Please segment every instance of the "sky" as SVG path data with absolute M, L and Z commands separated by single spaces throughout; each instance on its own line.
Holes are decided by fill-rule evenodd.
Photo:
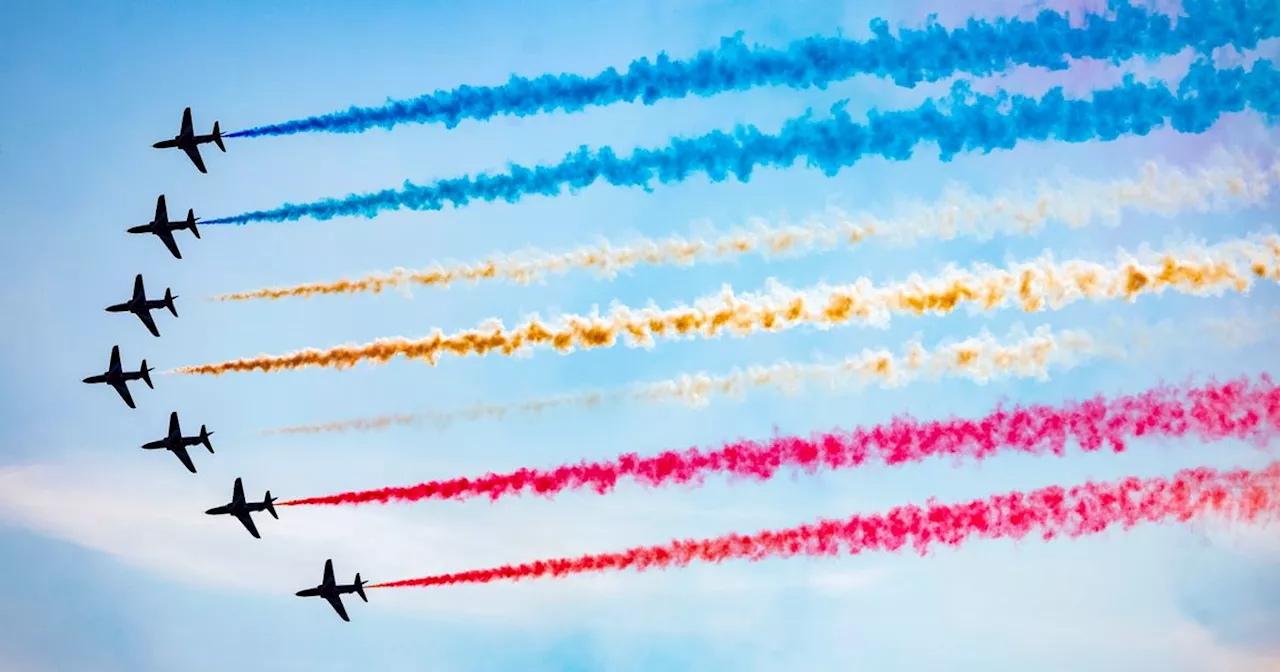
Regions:
M 775 88 L 444 126 L 407 124 L 388 131 L 227 140 L 227 154 L 201 147 L 209 173 L 200 175 L 179 152 L 149 147 L 176 132 L 183 107 L 192 106 L 197 133 L 219 120 L 223 132 L 468 84 L 502 83 L 510 74 L 591 73 L 649 54 L 688 55 L 740 30 L 749 41 L 779 45 L 814 33 L 866 37 L 871 18 L 907 26 L 1031 12 L 1045 3 L 979 2 L 694 1 L 483 3 L 100 3 L 24 3 L 0 25 L 0 189 L 0 219 L 11 243 L 0 248 L 0 340 L 0 477 L 0 671 L 269 669 L 494 670 L 665 669 L 1260 670 L 1280 667 L 1280 540 L 1275 527 L 1207 523 L 1155 525 L 1074 540 L 973 541 L 956 550 L 753 562 L 488 585 L 370 591 L 368 604 L 346 597 L 351 623 L 293 592 L 317 584 L 326 557 L 344 582 L 356 571 L 373 582 L 802 523 L 937 498 L 946 502 L 1090 479 L 1168 475 L 1187 466 L 1261 467 L 1275 452 L 1235 442 L 1137 440 L 1124 454 L 1006 455 L 960 466 L 944 460 L 737 483 L 713 476 L 700 488 L 620 486 L 614 494 L 280 510 L 280 521 L 255 515 L 263 539 L 202 511 L 229 500 L 233 479 L 243 477 L 247 495 L 290 498 L 567 462 L 884 422 L 896 414 L 978 417 L 1001 401 L 1044 402 L 1139 391 L 1158 383 L 1274 371 L 1279 291 L 1262 284 L 1246 297 L 1199 298 L 1172 294 L 1044 312 L 895 318 L 888 328 L 856 326 L 571 353 L 461 359 L 216 377 L 156 375 L 171 367 L 478 325 L 486 319 L 580 313 L 612 303 L 674 305 L 731 287 L 756 291 L 771 277 L 795 287 L 867 277 L 883 283 L 983 261 L 997 265 L 1042 254 L 1110 262 L 1119 248 L 1221 241 L 1275 228 L 1276 196 L 1253 208 L 1183 213 L 1174 219 L 1128 212 L 1120 225 L 893 247 L 877 245 L 781 260 L 752 257 L 690 268 L 642 267 L 607 282 L 578 272 L 527 287 L 503 283 L 276 302 L 215 303 L 208 296 L 537 247 L 546 250 L 738 226 L 753 218 L 797 218 L 831 205 L 889 215 L 905 201 L 932 202 L 958 181 L 977 193 L 1024 189 L 1060 173 L 1103 179 L 1133 177 L 1147 159 L 1194 168 L 1221 145 L 1272 157 L 1277 132 L 1254 113 L 1229 115 L 1200 136 L 1161 131 L 1106 143 L 1040 143 L 944 162 L 926 145 L 909 161 L 865 160 L 831 178 L 804 167 L 760 170 L 746 183 L 695 178 L 647 191 L 599 184 L 576 193 L 428 212 L 220 228 L 176 235 L 185 258 L 171 259 L 158 241 L 123 231 L 149 220 L 161 192 L 175 217 L 190 207 L 203 218 L 557 159 L 582 145 L 632 149 L 748 122 L 775 131 L 786 119 L 845 100 L 855 118 L 872 109 L 906 109 L 947 91 L 950 80 L 906 89 L 863 75 L 817 91 Z M 498 403 L 776 361 L 842 357 L 860 350 L 1044 326 L 1098 331 L 1119 319 L 1164 330 L 1154 346 L 1118 360 L 1091 360 L 1042 380 L 918 382 L 898 389 L 759 391 L 694 410 L 677 404 L 623 404 L 453 425 L 396 427 L 384 432 L 261 436 L 270 427 L 479 403 Z M 1078 63 L 1059 73 L 1017 68 L 973 85 L 1039 94 L 1056 85 L 1081 95 L 1130 73 L 1176 81 L 1191 59 L 1182 54 L 1152 62 Z M 180 317 L 156 313 L 161 338 L 102 307 L 127 299 L 134 274 L 143 273 L 150 296 L 172 287 Z M 131 384 L 138 409 L 80 380 L 105 368 L 111 345 L 119 343 L 125 367 L 156 366 L 155 391 Z M 188 432 L 207 424 L 217 454 L 192 449 L 198 475 L 139 444 L 162 437 L 172 410 Z M 1275 40 L 1253 54 L 1274 59 Z

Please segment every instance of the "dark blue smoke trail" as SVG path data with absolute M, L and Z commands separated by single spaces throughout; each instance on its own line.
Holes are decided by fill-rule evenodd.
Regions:
M 811 37 L 782 48 L 747 47 L 740 34 L 687 60 L 672 60 L 663 53 L 653 62 L 646 58 L 635 60 L 623 74 L 612 68 L 592 77 L 566 74 L 527 78 L 513 76 L 506 85 L 479 87 L 466 86 L 376 107 L 353 107 L 348 110 L 240 131 L 225 137 L 251 137 L 312 132 L 353 133 L 405 123 L 442 123 L 451 129 L 464 119 L 485 120 L 497 115 L 525 116 L 552 111 L 578 112 L 587 107 L 639 100 L 648 106 L 661 99 L 711 95 L 765 85 L 820 88 L 862 73 L 890 78 L 902 87 L 946 78 L 960 71 L 983 77 L 1017 64 L 1057 70 L 1067 68 L 1067 58 L 1090 58 L 1117 62 L 1138 56 L 1159 57 L 1190 47 L 1202 53 L 1229 44 L 1251 50 L 1262 39 L 1280 36 L 1280 11 L 1275 0 L 1184 0 L 1183 14 L 1174 25 L 1168 16 L 1111 0 L 1111 17 L 1089 14 L 1083 27 L 1071 28 L 1067 15 L 1045 10 L 1033 22 L 1019 19 L 988 21 L 970 19 L 965 26 L 949 31 L 930 19 L 924 29 L 902 29 L 895 38 L 883 18 L 870 23 L 875 38 L 862 42 L 839 38 Z
M 1280 72 L 1268 61 L 1260 60 L 1250 69 L 1215 70 L 1209 62 L 1196 62 L 1174 93 L 1162 83 L 1139 84 L 1130 75 L 1121 86 L 1094 92 L 1090 99 L 1067 99 L 1059 86 L 1040 98 L 1002 93 L 992 96 L 973 93 L 964 82 L 954 85 L 950 96 L 907 111 L 871 112 L 866 124 L 858 124 L 837 104 L 830 120 L 812 120 L 812 111 L 787 122 L 778 135 L 765 135 L 753 126 L 738 127 L 731 133 L 716 131 L 693 139 L 675 139 L 664 149 L 637 149 L 628 157 L 619 157 L 609 146 L 593 152 L 584 146 L 557 164 L 528 167 L 513 165 L 506 173 L 447 179 L 424 187 L 406 182 L 402 188 L 253 212 L 207 221 L 210 225 L 291 221 L 307 216 L 322 220 L 345 215 L 375 216 L 379 211 L 392 209 L 439 210 L 448 202 L 460 207 L 474 200 L 514 202 L 529 194 L 553 195 L 590 185 L 600 179 L 614 185 L 649 187 L 653 180 L 663 183 L 682 181 L 694 173 L 705 172 L 712 181 L 723 181 L 730 175 L 747 182 L 755 166 L 788 167 L 804 155 L 809 165 L 831 176 L 869 154 L 905 161 L 919 142 L 937 142 L 944 162 L 960 152 L 1013 148 L 1019 140 L 1110 141 L 1127 134 L 1144 135 L 1167 124 L 1181 133 L 1202 133 L 1222 114 L 1251 108 L 1267 115 L 1269 121 L 1280 115 Z

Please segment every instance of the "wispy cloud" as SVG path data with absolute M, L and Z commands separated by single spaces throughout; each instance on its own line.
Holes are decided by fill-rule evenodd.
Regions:
M 698 511 L 684 506 L 636 507 L 634 500 L 594 507 L 591 513 L 513 506 L 492 517 L 483 509 L 451 507 L 446 516 L 437 511 L 422 516 L 340 511 L 317 514 L 282 512 L 282 520 L 258 519 L 263 540 L 254 540 L 233 520 L 202 515 L 203 510 L 227 500 L 230 489 L 184 485 L 181 480 L 132 475 L 126 484 L 91 462 L 0 467 L 0 520 L 106 554 L 126 563 L 187 584 L 286 596 L 318 582 L 324 558 L 333 558 L 340 578 L 358 571 L 372 580 L 414 574 L 426 567 L 459 568 L 555 552 L 576 552 L 631 543 L 638 539 L 663 537 L 665 529 L 678 529 L 677 519 L 697 518 Z M 523 587 L 516 591 L 450 589 L 405 595 L 376 594 L 371 608 L 391 607 L 437 616 L 529 625 L 576 619 L 597 609 L 575 610 L 575 605 L 600 604 L 598 600 L 663 596 L 679 600 L 693 591 L 732 592 L 804 588 L 825 590 L 838 580 L 822 582 L 802 574 L 781 577 L 720 571 L 716 577 L 693 573 L 687 577 L 591 577 L 564 587 Z M 878 570 L 864 575 L 854 572 L 844 579 L 843 591 L 867 588 L 889 576 Z M 724 528 L 723 511 L 703 518 L 709 529 Z M 640 516 L 627 516 L 625 512 L 639 508 Z

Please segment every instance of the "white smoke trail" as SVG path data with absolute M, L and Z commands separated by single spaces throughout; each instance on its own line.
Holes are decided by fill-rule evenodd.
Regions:
M 920 381 L 935 381 L 945 377 L 965 378 L 981 384 L 1002 376 L 1047 380 L 1050 368 L 1068 369 L 1084 359 L 1102 356 L 1123 357 L 1122 348 L 1096 342 L 1087 332 L 1075 330 L 1054 332 L 1044 325 L 1030 334 L 1016 327 L 1005 339 L 998 339 L 986 332 L 960 341 L 945 341 L 929 351 L 917 340 L 910 341 L 899 355 L 885 349 L 864 349 L 861 353 L 836 362 L 798 363 L 787 361 L 741 369 L 718 375 L 701 372 L 614 390 L 596 390 L 552 396 L 508 404 L 479 404 L 457 410 L 399 414 L 266 430 L 265 434 L 301 434 L 355 430 L 372 431 L 405 424 L 431 424 L 444 428 L 455 422 L 504 418 L 515 413 L 536 414 L 548 409 L 568 406 L 591 407 L 604 403 L 679 401 L 695 409 L 708 405 L 713 397 L 741 398 L 749 389 L 773 387 L 786 394 L 796 394 L 807 384 L 822 384 L 832 388 L 861 389 L 873 384 L 889 389 Z
M 591 270 L 601 279 L 614 279 L 619 272 L 642 264 L 687 266 L 755 253 L 768 257 L 791 256 L 853 246 L 872 238 L 891 245 L 908 246 L 924 239 L 949 240 L 962 236 L 987 239 L 997 235 L 1028 235 L 1038 231 L 1051 221 L 1059 221 L 1076 230 L 1098 222 L 1115 224 L 1125 209 L 1171 217 L 1182 213 L 1262 203 L 1270 194 L 1272 184 L 1280 179 L 1280 160 L 1265 166 L 1239 149 L 1216 148 L 1208 161 L 1190 172 L 1148 161 L 1137 177 L 1099 181 L 1066 176 L 1056 186 L 1042 182 L 1033 193 L 1008 193 L 992 197 L 976 195 L 959 186 L 953 187 L 936 203 L 916 202 L 900 208 L 896 215 L 884 218 L 868 213 L 849 214 L 835 207 L 810 216 L 800 223 L 773 223 L 753 217 L 744 229 L 692 238 L 641 239 L 618 247 L 606 242 L 559 253 L 530 249 L 473 263 L 455 263 L 416 271 L 401 268 L 357 278 L 254 290 L 211 297 L 221 302 L 381 291 L 412 286 L 447 287 L 457 281 L 505 280 L 523 285 L 575 270 Z

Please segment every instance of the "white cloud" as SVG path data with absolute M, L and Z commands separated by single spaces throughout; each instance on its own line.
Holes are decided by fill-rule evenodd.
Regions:
M 725 520 L 741 517 L 741 511 L 697 511 L 687 506 L 640 504 L 624 493 L 586 506 L 560 506 L 551 516 L 545 500 L 502 502 L 500 515 L 488 515 L 488 505 L 458 507 L 441 516 L 446 507 L 281 508 L 279 522 L 263 514 L 254 515 L 263 540 L 252 539 L 233 518 L 203 516 L 203 510 L 227 500 L 230 494 L 204 484 L 192 487 L 175 478 L 151 478 L 147 471 L 122 480 L 100 464 L 79 462 L 0 468 L 0 519 L 112 556 L 123 562 L 189 584 L 284 595 L 319 582 L 323 558 L 333 558 L 339 581 L 348 581 L 357 570 L 373 581 L 407 578 L 435 571 L 451 571 L 554 556 L 616 549 L 668 538 L 672 530 L 696 534 L 730 530 Z M 573 612 L 573 605 L 642 597 L 651 604 L 657 595 L 676 600 L 683 596 L 801 588 L 846 592 L 869 588 L 889 576 L 884 571 L 768 574 L 733 563 L 722 567 L 579 577 L 511 586 L 474 586 L 374 592 L 371 601 L 434 616 L 469 617 L 526 625 L 546 625 Z M 646 619 L 634 617 L 627 622 L 643 625 Z

